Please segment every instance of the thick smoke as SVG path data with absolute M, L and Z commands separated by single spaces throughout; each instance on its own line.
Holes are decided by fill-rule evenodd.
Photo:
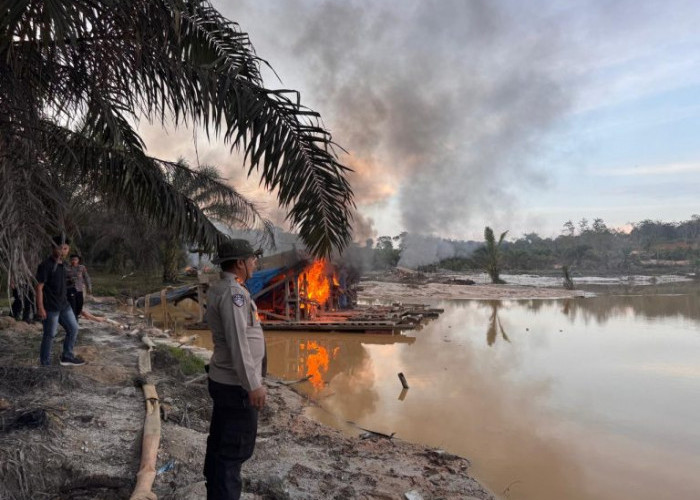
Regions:
M 408 234 L 404 236 L 402 244 L 405 247 L 401 254 L 401 258 L 398 264 L 401 267 L 405 267 L 414 269 L 420 266 L 431 264 L 447 258 L 455 256 L 455 250 L 454 245 L 443 239 L 432 236 L 424 236 L 416 234 Z
M 372 218 L 366 217 L 358 212 L 353 213 L 353 241 L 362 246 L 366 243 L 368 239 L 374 239 L 376 236 L 376 232 L 373 227 L 374 222 Z
M 357 169 L 352 181 L 359 207 L 377 205 L 398 194 L 402 227 L 410 232 L 462 236 L 479 222 L 478 234 L 486 221 L 495 223 L 514 206 L 509 188 L 516 183 L 534 183 L 538 174 L 528 167 L 528 158 L 555 121 L 568 109 L 570 91 L 556 72 L 561 62 L 560 39 L 556 31 L 556 19 L 528 6 L 528 2 L 443 0 L 439 1 L 374 2 L 287 1 L 268 10 L 254 2 L 237 3 L 239 9 L 223 7 L 225 13 L 238 21 L 248 30 L 261 56 L 280 57 L 270 61 L 288 86 L 306 89 L 301 99 L 321 112 L 327 125 L 352 157 L 343 160 Z

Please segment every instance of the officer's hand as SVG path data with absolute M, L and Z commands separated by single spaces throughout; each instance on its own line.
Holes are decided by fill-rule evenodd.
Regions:
M 249 393 L 249 400 L 252 406 L 261 411 L 265 403 L 266 395 L 266 390 L 265 386 L 261 386 L 261 387 Z
M 39 308 L 38 309 L 37 314 L 39 318 L 39 319 L 44 320 L 47 318 L 47 314 L 45 308 L 41 307 Z

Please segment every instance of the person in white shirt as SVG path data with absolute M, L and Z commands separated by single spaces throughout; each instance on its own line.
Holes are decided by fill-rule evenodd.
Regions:
M 204 467 L 207 489 L 207 500 L 236 500 L 240 498 L 242 483 L 240 473 L 242 464 L 252 456 L 256 440 L 258 413 L 265 405 L 266 391 L 263 380 L 264 372 L 265 343 L 255 304 L 243 283 L 252 276 L 260 251 L 255 251 L 248 241 L 243 239 L 231 239 L 219 245 L 217 256 L 212 262 L 221 266 L 222 280 L 212 285 L 207 292 L 207 308 L 205 319 L 212 332 L 214 350 L 209 366 L 209 392 L 214 403 Z

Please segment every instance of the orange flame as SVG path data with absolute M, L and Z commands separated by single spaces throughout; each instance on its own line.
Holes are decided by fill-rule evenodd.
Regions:
M 315 390 L 321 390 L 324 386 L 323 377 L 321 371 L 327 374 L 329 365 L 329 357 L 327 349 L 314 341 L 308 341 L 305 347 L 303 343 L 300 346 L 302 350 L 306 347 L 307 352 L 314 350 L 317 352 L 308 355 L 306 362 L 307 364 L 307 374 L 311 377 L 309 379 Z
M 320 304 L 326 303 L 330 295 L 330 285 L 326 271 L 327 263 L 326 259 L 320 259 L 315 261 L 310 267 L 306 269 L 307 295 L 308 299 L 317 301 Z

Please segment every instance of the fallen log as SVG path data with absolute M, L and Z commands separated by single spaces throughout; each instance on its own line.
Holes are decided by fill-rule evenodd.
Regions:
M 146 351 L 139 351 L 138 365 L 139 373 L 143 375 L 150 373 L 151 369 L 150 353 L 150 349 Z
M 161 412 L 157 392 L 154 385 L 146 383 L 142 387 L 146 404 L 146 415 L 144 423 L 140 466 L 137 475 L 136 485 L 132 494 L 129 500 L 157 500 L 157 496 L 152 492 L 152 488 L 156 475 L 157 452 L 159 447 L 161 428 Z
M 108 320 L 107 319 L 103 317 L 99 317 L 92 314 L 88 311 L 86 310 L 82 310 L 80 314 L 83 317 L 88 320 L 98 322 L 105 322 Z
M 150 351 L 156 347 L 156 344 L 152 341 L 148 335 L 143 335 L 141 338 L 142 343 L 147 346 L 149 351 Z

